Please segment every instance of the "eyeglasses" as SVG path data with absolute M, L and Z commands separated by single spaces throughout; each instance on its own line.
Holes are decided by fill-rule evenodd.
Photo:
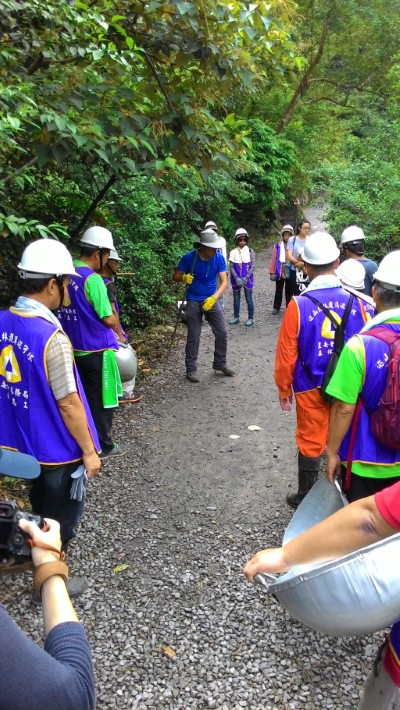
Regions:
M 239 237 L 237 241 L 240 242 L 247 242 L 248 240 L 244 237 Z

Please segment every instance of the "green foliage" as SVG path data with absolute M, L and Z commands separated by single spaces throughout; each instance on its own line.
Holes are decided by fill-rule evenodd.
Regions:
M 209 172 L 211 165 L 238 157 L 246 146 L 241 140 L 240 127 L 224 115 L 226 98 L 262 79 L 265 69 L 276 76 L 292 63 L 292 47 L 287 28 L 293 8 L 292 0 L 277 0 L 272 4 L 263 1 L 250 5 L 244 2 L 222 3 L 206 0 L 166 4 L 157 0 L 147 3 L 136 0 L 104 0 L 67 3 L 54 0 L 2 0 L 0 58 L 1 93 L 0 154 L 5 159 L 0 167 L 0 184 L 15 182 L 23 190 L 27 172 L 35 165 L 34 173 L 55 163 L 60 168 L 69 157 L 75 161 L 103 164 L 110 172 L 121 176 L 140 173 L 163 179 L 159 194 L 173 205 L 167 182 L 171 174 L 184 175 L 188 165 L 200 173 Z
M 28 220 L 22 217 L 17 217 L 14 215 L 6 216 L 0 212 L 0 236 L 5 237 L 12 235 L 24 239 L 55 238 L 55 239 L 68 236 L 67 232 L 58 223 L 46 225 L 42 224 L 35 219 Z
M 261 226 L 268 222 L 270 214 L 285 200 L 285 190 L 291 185 L 293 172 L 298 165 L 295 145 L 284 137 L 279 135 L 264 122 L 259 119 L 251 119 L 248 123 L 252 145 L 250 160 L 251 168 L 244 176 L 244 180 L 249 188 L 241 205 L 241 211 L 252 216 L 252 222 Z
M 368 256 L 378 261 L 389 251 L 400 248 L 400 205 L 399 201 L 400 185 L 400 161 L 398 150 L 400 139 L 400 123 L 381 112 L 366 111 L 345 144 L 343 152 L 345 157 L 337 164 L 326 165 L 315 174 L 316 185 L 326 191 L 330 205 L 328 216 L 328 225 L 335 237 L 339 238 L 343 229 L 351 224 L 356 224 L 362 228 L 368 240 Z
M 113 190 L 107 203 L 108 217 L 107 223 L 113 232 L 115 244 L 123 260 L 120 271 L 125 272 L 134 272 L 134 276 L 118 277 L 118 295 L 123 315 L 122 322 L 128 327 L 148 325 L 149 320 L 156 321 L 163 317 L 166 305 L 172 302 L 171 289 L 171 281 L 172 271 L 181 253 L 185 250 L 181 238 L 172 231 L 168 217 L 170 213 L 166 204 L 157 200 L 152 193 L 150 185 L 145 177 L 134 177 L 127 182 L 122 197 L 117 188 Z
M 125 322 L 130 326 L 158 319 L 175 298 L 170 274 L 180 255 L 187 250 L 207 219 L 214 219 L 229 242 L 238 225 L 264 233 L 280 205 L 298 195 L 304 204 L 313 188 L 331 203 L 330 226 L 336 236 L 349 223 L 358 222 L 370 237 L 370 255 L 379 258 L 384 251 L 399 245 L 398 177 L 400 66 L 397 37 L 400 24 L 397 0 L 327 0 L 283 0 L 221 3 L 216 0 L 184 0 L 168 4 L 155 0 L 81 0 L 72 3 L 53 0 L 3 0 L 0 21 L 0 234 L 8 242 L 1 261 L 9 272 L 24 243 L 39 236 L 62 238 L 73 250 L 79 229 L 93 221 L 110 227 L 124 259 L 122 270 L 135 272 L 135 277 L 121 277 L 118 288 Z

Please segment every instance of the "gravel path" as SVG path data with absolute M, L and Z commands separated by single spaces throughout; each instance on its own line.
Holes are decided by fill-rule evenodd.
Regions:
M 278 408 L 273 380 L 274 349 L 281 317 L 270 314 L 274 289 L 267 276 L 268 253 L 257 258 L 255 328 L 244 328 L 245 311 L 238 326 L 229 326 L 228 364 L 238 372 L 233 379 L 214 374 L 211 369 L 213 340 L 208 325 L 203 328 L 200 356 L 201 384 L 191 384 L 184 379 L 183 354 L 184 328 L 165 372 L 151 378 L 145 384 L 146 396 L 141 404 L 122 407 L 115 418 L 114 437 L 131 445 L 129 456 L 104 464 L 101 477 L 90 483 L 85 517 L 70 556 L 72 571 L 86 573 L 90 579 L 90 590 L 76 602 L 76 608 L 91 640 L 96 676 L 99 709 L 128 708 L 163 710 L 239 710 L 337 709 L 356 708 L 362 684 L 381 634 L 364 638 L 336 639 L 315 634 L 291 619 L 272 597 L 249 585 L 240 570 L 252 552 L 269 544 L 279 544 L 291 514 L 284 498 L 289 487 L 296 485 L 296 453 L 294 441 L 294 414 L 285 417 Z M 15 618 L 36 641 L 42 638 L 41 614 L 29 604 L 30 573 L 2 580 L 2 599 Z M 227 295 L 226 316 L 231 317 L 233 299 Z M 262 431 L 247 430 L 255 423 Z M 117 573 L 116 566 L 127 565 Z

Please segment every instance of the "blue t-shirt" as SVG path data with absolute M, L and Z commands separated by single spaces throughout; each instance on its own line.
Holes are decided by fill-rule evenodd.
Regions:
M 297 259 L 301 253 L 304 249 L 306 240 L 299 239 L 298 235 L 289 238 L 286 248 L 292 251 L 292 256 Z M 292 271 L 296 271 L 296 266 L 292 263 L 290 263 L 290 268 Z
M 184 273 L 193 273 L 194 279 L 187 292 L 187 300 L 202 301 L 215 293 L 217 289 L 217 277 L 219 273 L 228 271 L 225 260 L 221 253 L 216 252 L 214 256 L 207 261 L 203 260 L 198 256 L 196 258 L 196 250 L 192 250 L 182 256 L 176 268 Z
M 372 295 L 372 287 L 373 277 L 379 267 L 375 261 L 363 257 L 359 259 L 360 263 L 364 266 L 366 274 L 365 279 L 365 284 L 364 293 L 370 296 Z

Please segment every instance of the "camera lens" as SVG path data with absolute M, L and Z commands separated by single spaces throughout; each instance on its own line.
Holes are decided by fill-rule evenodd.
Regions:
M 21 533 L 16 532 L 13 537 L 13 543 L 16 548 L 22 547 L 25 541 L 25 539 Z

